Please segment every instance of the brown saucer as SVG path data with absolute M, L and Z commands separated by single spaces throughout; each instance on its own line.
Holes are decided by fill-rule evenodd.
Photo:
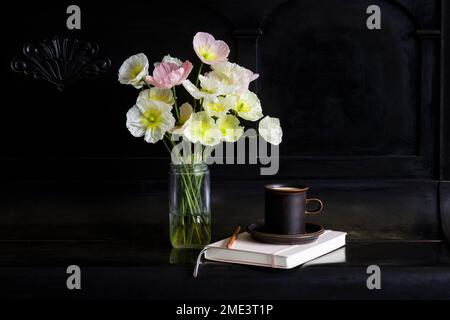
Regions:
M 254 223 L 247 227 L 247 230 L 250 234 L 253 239 L 259 242 L 271 244 L 289 245 L 298 244 L 305 244 L 310 243 L 316 240 L 320 235 L 324 233 L 324 228 L 317 224 L 305 222 L 305 228 L 306 232 L 303 234 L 286 235 L 276 234 L 272 234 L 264 232 L 264 224 L 260 223 Z

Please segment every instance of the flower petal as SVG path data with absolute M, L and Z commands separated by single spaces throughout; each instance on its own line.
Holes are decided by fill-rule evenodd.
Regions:
M 206 112 L 202 111 L 197 113 L 193 113 L 190 118 L 186 123 L 186 127 L 184 131 L 184 137 L 193 143 L 199 142 L 203 145 L 208 146 L 213 146 L 218 144 L 221 140 L 221 133 L 214 120 Z
M 155 128 L 153 129 L 148 129 L 146 130 L 144 140 L 148 143 L 153 143 L 153 144 L 163 139 L 164 137 L 165 131 L 164 131 L 159 128 Z
M 182 65 L 182 67 L 184 71 L 181 78 L 177 80 L 177 85 L 179 85 L 184 81 L 185 81 L 190 74 L 193 68 L 193 67 L 192 63 L 188 60 L 186 60 Z
M 160 101 L 165 103 L 169 105 L 173 105 L 175 101 L 174 100 L 173 94 L 171 90 L 169 89 L 160 88 L 152 87 L 154 88 L 142 90 L 139 94 L 138 98 L 137 99 L 137 103 L 138 105 L 141 100 L 147 100 Z
M 187 60 L 180 66 L 171 62 L 163 62 L 158 65 L 154 70 L 152 76 L 147 76 L 145 80 L 148 83 L 158 88 L 162 88 L 169 89 L 174 86 L 179 85 L 185 80 L 186 80 L 193 68 L 192 64 Z
M 163 61 L 154 63 L 154 67 L 155 67 L 159 66 L 161 62 L 164 62 L 168 62 L 176 64 L 179 66 L 183 65 L 182 64 L 182 61 L 179 59 L 175 57 L 171 57 L 169 53 L 168 55 L 164 56 L 162 60 Z
M 171 112 L 172 106 L 160 101 L 148 100 L 141 98 L 136 105 L 137 113 L 135 109 L 130 115 L 127 125 L 132 126 L 133 132 L 139 133 L 142 137 L 142 131 L 137 131 L 134 127 L 144 128 L 145 140 L 150 143 L 154 143 L 162 139 L 167 131 L 171 130 L 175 125 L 175 119 Z
M 193 108 L 192 107 L 189 103 L 185 103 L 180 106 L 180 124 L 184 124 L 185 122 L 189 120 L 190 117 L 193 112 Z
M 215 38 L 210 34 L 205 32 L 197 32 L 193 39 L 193 45 L 195 50 L 200 47 L 203 46 L 208 46 L 212 45 L 215 41 Z
M 210 61 L 212 65 L 213 64 L 226 61 L 229 55 L 230 51 L 229 47 L 224 41 L 218 40 L 210 46 L 210 50 L 216 58 L 212 61 Z
M 227 113 L 231 106 L 231 105 L 227 100 L 226 98 L 221 96 L 222 97 L 215 97 L 213 98 L 209 97 L 204 99 L 202 105 L 205 111 L 211 116 L 219 117 Z
M 213 71 L 212 71 L 210 76 L 219 79 L 224 82 L 231 86 L 234 86 L 238 92 L 234 93 L 242 93 L 248 90 L 249 84 L 253 81 L 259 77 L 259 75 L 255 74 L 251 71 L 237 64 L 229 62 L 222 62 L 213 65 L 212 67 Z
M 223 115 L 217 119 L 216 123 L 221 132 L 222 136 L 222 139 L 227 142 L 234 142 L 238 141 L 241 136 L 243 135 L 244 129 L 243 127 L 239 126 L 240 123 L 238 118 L 233 115 Z
M 127 128 L 134 137 L 140 137 L 144 136 L 145 132 L 145 126 L 142 124 L 141 119 L 142 115 L 139 108 L 137 106 L 133 106 L 127 113 L 126 116 L 127 120 L 126 122 L 126 126 Z
M 246 91 L 242 94 L 237 96 L 237 102 L 230 108 L 237 112 L 240 117 L 246 120 L 251 121 L 257 121 L 263 117 L 261 104 L 259 98 L 252 91 Z
M 258 130 L 260 135 L 262 136 L 264 140 L 274 145 L 278 145 L 282 142 L 282 138 L 283 134 L 279 119 L 266 116 L 265 118 L 260 121 Z
M 204 94 L 189 80 L 186 80 L 182 82 L 183 87 L 186 89 L 191 96 L 198 100 L 202 98 L 204 98 Z

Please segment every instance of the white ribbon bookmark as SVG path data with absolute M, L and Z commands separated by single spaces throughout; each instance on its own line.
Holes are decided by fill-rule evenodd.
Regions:
M 194 269 L 193 276 L 195 278 L 197 278 L 199 269 L 201 262 L 201 258 L 204 254 L 209 248 L 210 247 L 205 247 L 205 248 L 201 250 L 197 258 L 196 264 Z

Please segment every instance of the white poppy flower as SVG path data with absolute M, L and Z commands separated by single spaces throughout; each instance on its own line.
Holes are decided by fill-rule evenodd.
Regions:
M 244 132 L 244 128 L 241 126 L 239 126 L 240 123 L 238 118 L 233 115 L 223 115 L 217 119 L 216 123 L 218 127 L 222 134 L 222 140 L 228 142 L 234 142 L 238 141 L 241 136 L 242 136 Z
M 228 62 L 223 62 L 212 65 L 211 67 L 213 71 L 209 73 L 210 78 L 216 79 L 222 82 L 223 84 L 235 89 L 239 92 L 243 92 L 247 90 L 251 82 L 259 77 L 259 75 L 254 73 L 246 68 L 242 67 L 235 63 L 233 63 L 226 61 Z
M 261 104 L 259 99 L 258 99 L 257 95 L 250 91 L 245 91 L 245 92 L 237 96 L 237 102 L 230 108 L 237 112 L 238 116 L 246 120 L 251 121 L 256 121 L 263 117 Z
M 264 138 L 264 140 L 274 145 L 278 145 L 282 142 L 282 138 L 283 134 L 279 119 L 267 116 L 259 122 L 259 126 L 258 130 L 260 135 Z
M 193 113 L 190 118 L 186 123 L 186 126 L 184 131 L 184 135 L 187 139 L 193 143 L 197 143 L 198 142 L 206 146 L 214 146 L 221 142 L 221 131 L 217 126 L 215 122 L 205 111 L 200 111 L 202 112 Z
M 191 81 L 187 80 L 183 81 L 183 85 L 188 92 L 197 100 L 202 99 L 213 99 L 219 96 L 237 92 L 237 87 L 228 85 L 215 78 L 210 78 L 208 73 L 207 76 L 199 75 L 200 85 L 201 89 L 198 89 Z
M 138 102 L 143 99 L 146 100 L 160 101 L 165 103 L 169 105 L 173 105 L 175 102 L 173 94 L 171 90 L 169 89 L 159 88 L 153 87 L 150 89 L 148 89 L 141 91 L 137 99 Z
M 137 104 L 128 111 L 126 124 L 128 129 L 133 136 L 138 137 L 144 136 L 144 140 L 149 143 L 155 143 L 158 141 L 163 139 L 165 133 L 173 128 L 175 124 L 175 119 L 171 112 L 172 107 L 164 102 L 149 100 L 140 100 Z
M 199 76 L 201 89 L 197 88 L 190 80 L 186 80 L 182 83 L 184 87 L 189 93 L 193 97 L 198 100 L 201 99 L 213 99 L 220 95 L 224 94 L 223 85 L 218 81 L 211 81 L 204 76 L 201 75 Z
M 218 79 L 210 76 L 211 73 L 209 73 L 205 76 L 200 75 L 199 78 L 202 90 L 202 92 L 205 92 L 211 95 L 217 96 L 222 95 L 230 94 L 236 92 L 237 88 L 236 86 L 228 84 L 228 83 L 221 81 Z
M 211 98 L 205 98 L 202 105 L 204 110 L 211 116 L 219 117 L 226 114 L 231 107 L 231 106 L 237 102 L 235 102 L 236 98 L 231 96 L 225 96 L 227 97 L 219 96 L 221 97 Z
M 136 88 L 139 89 L 143 87 L 144 83 L 143 79 L 148 75 L 149 63 L 147 58 L 145 54 L 139 53 L 128 58 L 122 65 L 119 70 L 119 82 L 123 84 L 132 85 Z

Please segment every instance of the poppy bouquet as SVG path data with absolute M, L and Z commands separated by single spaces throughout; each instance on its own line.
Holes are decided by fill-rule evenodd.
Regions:
M 126 125 L 131 134 L 136 137 L 144 137 L 146 142 L 155 143 L 166 138 L 171 141 L 171 135 L 179 135 L 193 143 L 199 143 L 204 146 L 214 146 L 222 142 L 235 142 L 244 134 L 244 129 L 240 124 L 239 118 L 251 121 L 257 121 L 263 118 L 261 103 L 256 94 L 249 90 L 249 83 L 258 78 L 258 74 L 227 60 L 230 50 L 228 46 L 224 41 L 218 40 L 208 33 L 199 32 L 194 36 L 193 47 L 201 63 L 196 79 L 192 82 L 188 78 L 193 69 L 192 63 L 187 60 L 183 62 L 179 59 L 167 55 L 159 62 L 154 63 L 153 73 L 149 75 L 149 63 L 145 54 L 141 53 L 128 58 L 121 66 L 119 72 L 119 82 L 141 89 L 135 105 L 128 111 Z M 259 134 L 268 142 L 275 145 L 281 144 L 282 132 L 278 119 L 267 116 L 259 122 Z M 193 98 L 193 103 L 186 102 L 181 105 L 177 100 L 176 87 L 182 85 Z M 202 74 L 205 65 L 209 65 L 211 69 L 208 73 Z
M 223 41 L 215 39 L 211 34 L 200 32 L 193 37 L 193 48 L 201 63 L 194 79 L 188 80 L 194 68 L 192 63 L 167 55 L 159 62 L 154 63 L 152 73 L 149 72 L 149 61 L 145 54 L 141 53 L 132 56 L 123 63 L 119 70 L 119 82 L 140 89 L 135 105 L 126 114 L 126 125 L 131 134 L 136 137 L 144 137 L 145 142 L 152 143 L 162 141 L 172 156 L 172 161 L 178 158 L 180 164 L 185 166 L 185 172 L 189 172 L 191 165 L 204 163 L 205 149 L 210 149 L 223 142 L 237 142 L 244 134 L 244 128 L 241 124 L 240 119 L 253 122 L 259 120 L 258 133 L 264 140 L 274 145 L 281 144 L 282 132 L 279 119 L 263 115 L 260 101 L 256 94 L 249 90 L 249 84 L 258 78 L 257 74 L 235 63 L 228 61 L 230 50 L 228 45 Z M 194 225 L 203 221 L 200 186 L 202 182 L 195 176 L 191 182 L 186 174 L 182 181 L 183 197 L 182 210 L 185 214 L 193 216 L 200 215 L 200 218 L 191 220 Z M 181 139 L 194 147 L 194 151 L 189 157 L 178 155 L 174 156 L 175 146 L 174 141 Z M 178 101 L 176 88 L 181 86 L 189 93 L 190 101 Z M 188 241 L 189 237 L 195 237 L 199 230 L 193 230 L 191 234 L 180 232 L 175 236 L 177 241 Z M 199 235 L 196 240 L 204 243 Z

